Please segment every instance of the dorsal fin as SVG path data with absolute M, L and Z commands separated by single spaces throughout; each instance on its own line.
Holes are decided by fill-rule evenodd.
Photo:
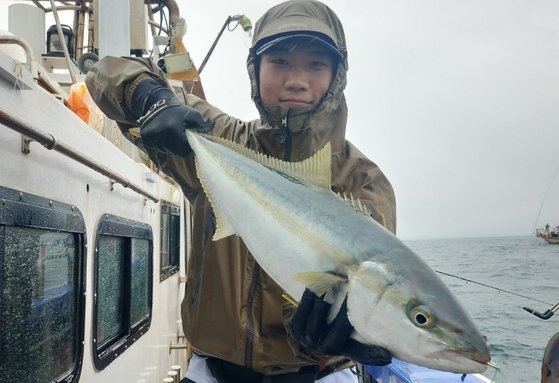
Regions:
M 296 162 L 291 162 L 285 161 L 263 154 L 232 141 L 223 138 L 207 135 L 202 135 L 210 140 L 232 149 L 241 154 L 265 166 L 279 171 L 307 183 L 329 189 L 331 188 L 331 146 L 329 142 L 320 150 L 310 157 L 302 161 Z
M 338 193 L 336 194 L 345 201 L 348 205 L 352 206 L 355 210 L 360 212 L 369 217 L 371 217 L 371 213 L 365 204 L 361 202 L 360 198 L 355 198 L 351 192 L 348 198 L 344 191 L 342 194 Z

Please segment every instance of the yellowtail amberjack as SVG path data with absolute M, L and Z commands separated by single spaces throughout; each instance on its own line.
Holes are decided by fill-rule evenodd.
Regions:
M 226 140 L 187 131 L 187 138 L 195 154 L 197 174 L 212 205 L 216 219 L 215 240 L 235 234 L 241 237 L 261 267 L 294 299 L 300 298 L 306 285 L 318 295 L 326 294 L 326 299 L 333 304 L 332 317 L 347 295 L 348 317 L 355 330 L 351 337 L 363 343 L 385 347 L 397 358 L 431 368 L 462 373 L 483 372 L 491 358 L 485 341 L 468 315 L 437 275 L 413 252 L 391 233 L 376 222 L 357 202 L 352 205 L 331 191 L 331 150 L 329 145 L 309 159 L 296 163 L 271 158 Z

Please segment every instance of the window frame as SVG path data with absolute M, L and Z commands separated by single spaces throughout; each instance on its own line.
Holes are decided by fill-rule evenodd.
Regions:
M 74 357 L 74 364 L 72 369 L 58 376 L 53 378 L 53 382 L 62 383 L 78 382 L 82 368 L 84 351 L 84 338 L 86 293 L 86 251 L 87 241 L 85 221 L 81 211 L 75 206 L 40 196 L 0 186 L 0 291 L 3 291 L 5 278 L 4 272 L 6 226 L 40 229 L 63 232 L 72 234 L 76 241 L 75 277 L 74 316 L 75 320 L 72 324 L 74 337 L 73 341 Z M 0 299 L 0 323 L 2 323 L 4 312 L 4 308 Z M 6 351 L 0 346 L 0 356 Z
M 153 234 L 151 226 L 146 223 L 140 222 L 109 214 L 105 214 L 100 218 L 96 232 L 94 264 L 93 274 L 94 278 L 93 312 L 92 319 L 93 349 L 92 347 L 94 365 L 98 370 L 102 370 L 107 366 L 147 332 L 150 328 L 153 315 Z M 99 258 L 99 242 L 101 236 L 117 237 L 125 239 L 126 256 L 124 269 L 125 275 L 123 279 L 125 296 L 124 302 L 125 318 L 125 327 L 124 336 L 114 337 L 99 347 L 97 330 L 98 324 Z M 131 322 L 130 314 L 131 310 L 131 287 L 132 283 L 131 274 L 131 242 L 133 238 L 140 239 L 147 239 L 149 243 L 148 248 L 148 290 L 149 312 L 147 318 L 135 324 Z
M 161 222 L 160 249 L 160 283 L 180 271 L 180 242 L 182 233 L 181 231 L 180 206 L 166 201 L 160 201 L 161 211 L 160 218 Z M 175 221 L 179 226 L 177 232 L 179 244 L 176 246 L 178 253 L 176 256 L 176 263 L 170 263 L 166 266 L 163 266 L 163 256 L 165 255 L 170 262 L 171 260 L 172 242 L 171 242 L 173 230 L 172 230 L 173 216 L 177 217 Z M 169 230 L 166 234 L 163 229 L 164 215 L 170 215 L 170 221 Z M 163 245 L 164 241 L 167 242 L 167 253 L 163 252 L 164 247 Z

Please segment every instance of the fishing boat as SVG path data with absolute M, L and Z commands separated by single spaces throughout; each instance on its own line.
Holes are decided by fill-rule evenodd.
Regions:
M 113 31 L 102 18 L 117 15 L 109 6 L 117 2 L 62 1 L 34 1 L 9 6 L 9 32 L 3 31 L 0 37 L 0 382 L 178 382 L 187 367 L 188 350 L 180 324 L 180 308 L 188 243 L 184 234 L 189 232 L 188 206 L 179 187 L 155 168 L 145 156 L 123 137 L 115 123 L 104 116 L 89 99 L 83 83 L 86 72 L 108 43 L 114 55 Z M 173 21 L 180 19 L 174 1 L 141 1 L 130 1 L 130 17 L 124 25 L 131 29 L 131 38 L 125 54 L 148 54 L 148 47 L 144 46 L 146 23 L 153 25 L 153 14 L 167 9 Z M 74 27 L 59 23 L 59 15 L 69 11 Z M 46 29 L 45 20 L 54 15 L 58 22 L 51 28 Z M 142 28 L 134 29 L 134 18 L 141 19 Z M 87 33 L 89 47 L 83 43 Z
M 83 83 L 87 71 L 103 55 L 150 56 L 164 66 L 174 87 L 203 96 L 203 90 L 196 71 L 181 40 L 185 27 L 175 0 L 130 0 L 130 8 L 123 9 L 121 2 L 35 0 L 11 5 L 9 9 L 9 30 L 0 34 L 0 380 L 8 382 L 135 382 L 140 383 L 179 382 L 188 365 L 189 349 L 181 329 L 180 308 L 189 243 L 189 206 L 177 184 L 158 170 L 146 155 L 124 138 L 115 122 L 105 117 L 91 100 Z M 362 381 L 395 382 L 457 381 L 457 375 L 423 368 L 396 360 L 384 368 L 364 366 Z M 468 375 L 463 382 L 482 383 L 491 381 L 480 375 Z M 156 22 L 158 12 L 168 12 L 168 27 Z M 60 22 L 59 13 L 71 13 L 71 27 Z M 47 28 L 44 21 L 52 15 L 57 23 Z
M 559 236 L 557 235 L 552 235 L 548 236 L 544 236 L 542 237 L 547 243 L 552 244 L 559 244 Z
M 544 239 L 547 243 L 552 244 L 559 244 L 559 226 L 558 228 L 557 226 L 555 230 L 550 230 L 549 226 L 547 226 L 543 228 L 537 228 L 535 233 L 537 237 L 540 237 Z

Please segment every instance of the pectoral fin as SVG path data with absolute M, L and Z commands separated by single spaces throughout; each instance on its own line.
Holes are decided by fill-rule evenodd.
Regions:
M 342 276 L 326 272 L 307 272 L 294 275 L 294 279 L 302 283 L 319 297 L 324 296 L 324 300 L 329 304 L 333 304 L 336 296 L 340 290 L 343 284 L 347 283 L 347 278 Z

